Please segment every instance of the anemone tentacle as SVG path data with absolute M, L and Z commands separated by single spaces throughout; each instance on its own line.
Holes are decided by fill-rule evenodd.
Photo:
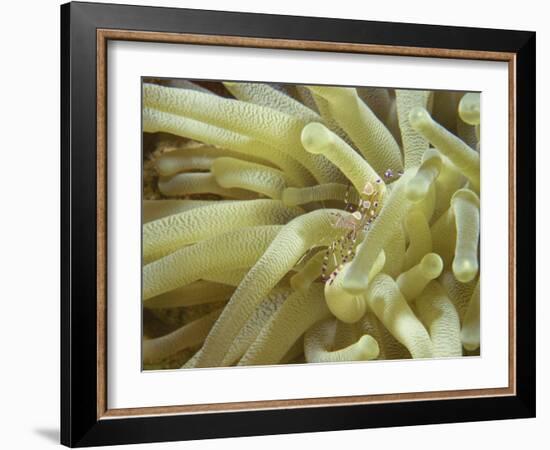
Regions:
M 476 280 L 466 283 L 462 283 L 456 279 L 451 269 L 444 271 L 438 280 L 444 288 L 449 298 L 457 310 L 461 324 L 463 324 L 466 312 L 476 286 Z
M 262 165 L 229 157 L 220 157 L 213 162 L 211 170 L 217 182 L 222 188 L 231 189 L 242 189 L 256 192 L 270 198 L 278 200 L 281 199 L 283 190 L 290 184 L 289 180 L 282 171 Z
M 219 234 L 244 227 L 277 224 L 283 224 L 302 213 L 301 209 L 288 207 L 279 201 L 258 199 L 254 200 L 208 205 L 178 214 L 173 215 L 145 224 L 143 228 L 143 258 L 145 263 L 153 261 L 172 252 L 185 245 L 197 242 Z
M 380 350 L 377 341 L 371 336 L 367 334 L 363 335 L 355 342 L 344 348 L 338 349 L 332 349 L 332 344 L 335 338 L 338 322 L 335 320 L 328 319 L 317 324 L 306 332 L 304 342 L 304 349 L 306 361 L 312 363 L 320 363 L 350 361 L 362 361 L 374 359 L 378 357 Z
M 473 125 L 469 125 L 461 120 L 462 119 L 457 119 L 457 136 L 462 140 L 469 146 L 475 150 L 479 152 L 480 145 L 479 140 L 478 127 Z
M 372 311 L 368 310 L 361 320 L 358 324 L 362 334 L 369 334 L 378 342 L 380 352 L 378 358 L 383 360 L 402 359 L 410 359 L 411 356 L 408 350 L 399 342 L 395 338 L 375 315 Z
M 160 132 L 170 133 L 179 136 L 189 137 L 198 141 L 228 149 L 247 156 L 259 156 L 271 162 L 282 169 L 290 177 L 297 186 L 307 186 L 315 183 L 313 176 L 309 171 L 290 155 L 267 144 L 247 136 L 185 117 L 145 107 L 142 114 L 144 131 L 153 133 Z
M 356 89 L 358 95 L 376 115 L 381 122 L 386 122 L 391 111 L 393 102 L 389 90 L 385 88 L 369 87 L 366 88 L 358 87 Z
M 385 256 L 385 263 L 383 268 L 383 272 L 395 278 L 402 272 L 405 261 L 407 247 L 405 235 L 403 227 L 399 226 L 393 235 L 384 246 L 383 249 Z
M 408 236 L 409 244 L 405 253 L 404 258 L 403 270 L 409 270 L 415 265 L 419 263 L 423 256 L 431 252 L 432 250 L 432 238 L 428 221 L 423 213 L 416 209 L 412 209 L 406 217 L 404 223 L 404 227 Z
M 356 190 L 351 190 L 349 185 L 347 185 L 340 183 L 326 183 L 313 186 L 301 188 L 289 187 L 284 190 L 282 196 L 282 201 L 289 206 L 297 206 L 309 203 L 329 201 L 332 200 L 344 202 L 347 196 L 349 202 L 353 204 L 357 204 L 360 198 L 360 197 Z
M 462 356 L 462 347 L 460 335 L 460 323 L 457 311 L 441 286 L 437 281 L 432 281 L 427 286 L 421 296 L 417 299 L 416 304 L 417 310 L 421 319 L 429 331 L 433 346 L 434 357 L 451 357 Z
M 316 112 L 289 96 L 264 83 L 246 83 L 224 82 L 224 86 L 232 93 L 235 98 L 248 102 L 271 108 L 289 115 L 298 117 L 305 122 L 320 121 L 322 120 Z
M 183 286 L 147 300 L 144 305 L 148 308 L 172 308 L 197 305 L 217 302 L 229 299 L 231 295 L 234 291 L 234 287 L 228 285 L 201 280 Z
M 143 212 L 142 219 L 144 224 L 159 219 L 193 209 L 199 207 L 230 200 L 222 200 L 218 201 L 214 200 L 184 200 L 172 199 L 168 200 L 165 199 L 161 200 L 143 200 Z
M 428 284 L 431 281 L 437 278 L 441 274 L 443 267 L 443 262 L 440 256 L 435 253 L 429 253 L 424 256 L 420 262 L 408 270 L 400 274 L 396 281 L 398 287 L 400 291 L 407 300 L 411 301 L 417 298 Z
M 385 190 L 385 185 L 378 174 L 368 163 L 356 153 L 354 149 L 320 123 L 310 123 L 304 127 L 301 136 L 303 146 L 309 152 L 313 154 L 322 154 L 340 169 L 343 174 L 349 179 L 359 193 L 363 191 L 368 182 L 373 185 L 378 184 L 378 189 L 381 197 L 383 197 Z
M 301 87 L 304 88 L 300 90 L 302 97 L 306 98 L 309 96 L 313 102 L 314 106 L 319 112 L 322 118 L 322 123 L 327 126 L 330 130 L 346 142 L 346 143 L 351 144 L 352 140 L 340 126 L 337 121 L 334 117 L 331 111 L 328 101 L 324 98 L 316 94 L 307 88 L 305 87 Z
M 465 313 L 461 331 L 461 340 L 463 345 L 466 350 L 471 351 L 477 350 L 480 345 L 480 283 L 478 279 Z
M 246 365 L 275 364 L 279 363 L 286 353 L 300 336 L 314 324 L 318 321 L 331 315 L 323 300 L 323 285 L 319 283 L 313 283 L 306 292 L 295 292 L 290 295 L 262 329 L 253 343 L 239 361 L 238 365 Z
M 424 326 L 416 316 L 401 293 L 396 283 L 388 276 L 384 274 L 378 274 L 372 281 L 365 295 L 366 300 L 370 308 L 396 339 L 407 348 L 413 358 L 428 358 L 433 356 L 433 345 L 429 335 Z
M 281 146 L 296 147 L 298 143 L 296 139 L 303 127 L 307 122 L 296 117 L 264 106 L 211 95 L 192 90 L 178 89 L 149 84 L 143 84 L 143 98 L 144 106 L 175 114 L 247 135 L 264 142 L 276 142 Z
M 454 214 L 452 208 L 448 208 L 431 227 L 431 234 L 433 251 L 441 257 L 444 263 L 445 268 L 450 267 L 455 252 L 456 230 Z
M 227 270 L 220 272 L 214 272 L 203 274 L 202 278 L 206 281 L 222 284 L 235 287 L 239 285 L 246 274 L 248 270 L 248 266 L 244 268 L 235 268 Z
M 408 181 L 415 173 L 415 168 L 404 174 L 398 181 L 393 184 L 393 188 L 387 197 L 386 202 L 370 230 L 367 234 L 352 263 L 343 281 L 343 288 L 352 293 L 362 293 L 366 288 L 368 284 L 368 271 L 374 262 L 376 257 L 398 229 L 410 206 L 410 202 L 406 199 L 406 192 L 405 188 Z
M 222 361 L 222 366 L 231 365 L 237 363 L 254 343 L 264 328 L 281 308 L 284 303 L 292 293 L 292 290 L 287 288 L 276 288 L 263 300 L 240 331 L 236 338 L 233 341 Z
M 395 89 L 396 103 L 400 130 L 403 144 L 404 164 L 405 169 L 420 165 L 424 153 L 428 148 L 428 141 L 414 130 L 409 122 L 409 114 L 410 110 L 416 107 L 427 107 L 430 91 Z
M 403 164 L 401 158 L 401 152 L 397 143 L 389 131 L 369 108 L 358 96 L 354 88 L 311 86 L 310 90 L 327 101 L 332 115 L 354 143 L 367 161 L 372 165 L 376 172 L 381 173 L 388 169 L 399 171 L 403 170 Z
M 223 272 L 227 267 L 240 268 L 251 267 L 281 230 L 282 226 L 265 226 L 251 227 L 222 234 L 210 239 L 180 249 L 166 256 L 143 267 L 143 298 L 145 302 L 151 298 L 198 280 L 210 273 Z M 193 260 L 193 264 L 187 263 Z
M 408 199 L 413 202 L 418 202 L 425 198 L 438 177 L 441 169 L 442 160 L 439 152 L 434 149 L 427 149 L 423 154 L 422 158 L 417 171 L 415 175 L 407 184 L 406 190 Z
M 311 171 L 318 181 L 326 182 L 338 176 L 338 171 L 326 159 L 307 154 L 303 149 L 300 142 L 300 134 L 302 129 L 308 122 L 297 117 L 261 105 L 213 96 L 196 91 L 168 88 L 150 84 L 145 84 L 143 90 L 143 100 L 146 107 L 155 108 L 161 111 L 182 116 L 217 127 L 233 131 L 253 138 L 287 152 L 292 151 L 292 156 Z
M 232 157 L 246 160 L 247 161 L 260 164 L 271 164 L 266 160 L 261 158 L 232 151 L 213 146 L 205 145 L 199 145 L 197 146 L 187 146 L 174 149 L 170 151 L 165 151 L 156 161 L 156 168 L 160 176 L 169 176 L 177 173 L 201 170 L 204 171 L 209 170 L 214 160 L 219 157 Z
M 342 285 L 342 281 L 350 266 L 350 263 L 346 263 L 340 269 L 338 274 L 332 283 L 325 284 L 325 297 L 328 308 L 336 318 L 345 323 L 354 323 L 359 321 L 364 315 L 367 309 L 367 304 L 362 294 L 357 295 L 351 294 L 344 289 Z M 372 267 L 369 274 L 369 279 L 373 279 L 384 267 L 386 259 L 383 249 L 379 254 Z
M 466 123 L 470 125 L 479 125 L 480 121 L 480 93 L 466 93 L 459 102 L 458 113 L 461 119 Z
M 311 285 L 319 276 L 322 270 L 325 253 L 324 251 L 319 251 L 311 258 L 304 265 L 298 272 L 294 274 L 290 280 L 291 287 L 295 290 L 304 292 L 308 290 Z M 331 270 L 335 269 L 331 265 Z
M 413 128 L 428 140 L 433 145 L 448 157 L 464 174 L 469 180 L 474 188 L 479 191 L 480 164 L 479 155 L 475 150 L 471 148 L 456 136 L 451 133 L 442 126 L 433 120 L 425 108 L 417 107 L 410 111 L 409 116 L 409 120 Z
M 202 343 L 206 337 L 212 325 L 219 316 L 223 308 L 220 308 L 196 320 L 185 325 L 169 334 L 159 337 L 151 339 L 145 339 L 143 342 L 143 358 L 144 362 L 154 362 L 159 361 L 179 351 Z
M 231 189 L 222 187 L 216 180 L 215 176 L 212 173 L 195 172 L 191 173 L 181 173 L 168 177 L 160 177 L 158 186 L 161 193 L 168 197 L 177 197 L 186 196 L 194 194 L 215 194 L 228 199 L 238 199 L 243 200 L 250 199 L 254 199 L 254 195 L 250 192 L 243 189 Z
M 478 256 L 478 246 L 480 230 L 479 199 L 476 194 L 467 189 L 459 189 L 453 196 L 451 203 L 455 217 L 456 227 L 456 245 L 454 258 L 452 266 L 456 279 L 464 283 L 473 280 L 477 274 L 479 269 Z

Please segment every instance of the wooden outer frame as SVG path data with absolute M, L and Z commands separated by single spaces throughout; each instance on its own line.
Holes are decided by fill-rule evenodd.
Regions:
M 534 64 L 535 34 L 527 32 L 372 22 L 118 5 L 72 3 L 62 6 L 62 301 L 61 331 L 62 335 L 62 444 L 76 446 L 329 430 L 524 417 L 533 417 L 535 412 L 534 291 L 534 192 Z M 236 403 L 193 406 L 175 406 L 108 410 L 106 403 L 106 202 L 106 44 L 108 40 L 125 40 L 273 48 L 506 61 L 509 65 L 510 81 L 509 202 L 510 210 L 509 233 L 510 258 L 509 387 L 493 389 Z M 524 302 L 516 304 L 516 292 L 521 292 Z M 518 148 L 529 149 L 529 154 L 516 152 Z
M 243 410 L 345 405 L 402 401 L 433 400 L 473 397 L 491 397 L 515 394 L 515 331 L 514 326 L 515 292 L 515 258 L 511 253 L 509 269 L 509 383 L 507 388 L 460 390 L 374 395 L 330 397 L 188 405 L 116 409 L 108 409 L 106 397 L 106 363 L 104 357 L 106 353 L 106 304 L 105 285 L 107 265 L 106 256 L 105 168 L 107 163 L 106 150 L 106 62 L 107 44 L 109 40 L 120 41 L 161 42 L 206 45 L 321 51 L 406 56 L 488 60 L 507 62 L 509 66 L 509 73 L 514 74 L 515 57 L 514 53 L 386 46 L 365 44 L 348 44 L 314 41 L 295 41 L 227 36 L 214 36 L 194 34 L 162 33 L 120 30 L 97 29 L 97 83 L 98 88 L 97 101 L 98 120 L 97 131 L 98 215 L 98 317 L 98 419 L 104 417 L 123 417 L 147 414 L 166 414 L 208 412 L 225 412 Z M 514 117 L 514 83 L 510 79 L 509 102 L 509 115 L 511 122 Z M 509 220 L 515 216 L 514 185 L 512 181 L 509 194 Z M 509 139 L 510 174 L 514 173 L 515 144 Z M 514 229 L 509 227 L 509 246 L 513 249 Z

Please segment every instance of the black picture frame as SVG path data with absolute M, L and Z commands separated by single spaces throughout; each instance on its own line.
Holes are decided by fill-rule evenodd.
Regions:
M 535 417 L 535 168 L 535 32 L 303 17 L 73 2 L 61 6 L 61 371 L 61 444 L 73 447 L 321 431 Z M 515 394 L 505 396 L 310 407 L 125 417 L 102 417 L 98 410 L 98 354 L 102 337 L 98 335 L 98 251 L 97 84 L 96 71 L 99 29 L 125 30 L 324 42 L 507 53 L 513 54 L 515 61 L 515 183 L 517 200 L 515 219 L 516 252 L 515 257 L 516 335 Z

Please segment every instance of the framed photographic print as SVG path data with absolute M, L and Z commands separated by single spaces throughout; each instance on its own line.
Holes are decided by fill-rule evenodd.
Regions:
M 61 8 L 62 96 L 62 379 L 62 444 L 85 446 L 531 417 L 535 416 L 535 150 L 535 33 L 531 32 L 70 2 Z

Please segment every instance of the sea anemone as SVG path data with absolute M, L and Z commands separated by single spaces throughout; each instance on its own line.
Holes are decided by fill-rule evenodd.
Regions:
M 221 83 L 147 79 L 143 85 L 144 172 L 143 237 L 143 368 L 185 368 L 468 356 L 479 354 L 480 94 L 472 93 L 375 88 L 281 85 L 261 83 Z

